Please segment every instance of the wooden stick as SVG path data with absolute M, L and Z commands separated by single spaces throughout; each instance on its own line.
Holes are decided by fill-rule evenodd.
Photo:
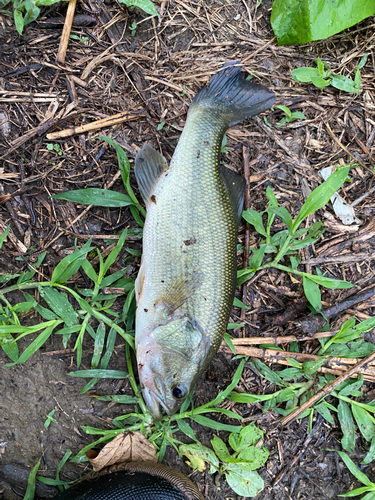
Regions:
M 307 361 L 310 362 L 314 362 L 322 359 L 322 357 L 310 354 L 306 354 L 283 351 L 279 351 L 271 349 L 264 349 L 242 346 L 237 346 L 236 350 L 236 354 L 243 354 L 247 356 L 259 358 L 272 363 L 277 363 L 286 364 L 282 362 L 290 358 L 302 363 Z M 350 368 L 358 363 L 361 359 L 355 358 L 328 357 L 325 361 L 323 366 L 327 368 L 344 371 Z M 375 376 L 375 364 L 362 372 L 373 377 Z M 221 346 L 221 350 L 225 352 L 233 352 L 227 347 Z
M 375 360 L 375 351 L 363 359 L 357 364 L 326 386 L 298 408 L 292 412 L 288 415 L 281 419 L 281 424 L 286 425 L 288 424 L 317 402 L 321 398 L 331 393 L 335 388 L 341 384 L 347 379 L 359 373 L 364 367 L 368 365 Z
M 240 338 L 233 338 L 232 342 L 235 346 L 238 345 L 242 346 L 251 345 L 274 344 L 276 345 L 288 343 L 295 341 L 306 341 L 318 338 L 331 337 L 336 335 L 339 331 L 328 331 L 326 332 L 319 332 L 311 336 L 304 337 L 300 338 L 293 335 L 289 336 L 269 337 L 262 337 Z M 225 342 L 223 342 L 224 347 L 225 346 Z
M 63 29 L 59 47 L 58 52 L 56 59 L 56 63 L 63 65 L 65 64 L 66 51 L 68 46 L 70 34 L 72 26 L 77 0 L 69 0 L 65 21 Z
M 63 130 L 58 132 L 54 132 L 47 135 L 47 139 L 52 140 L 68 137 L 73 135 L 96 130 L 121 123 L 125 121 L 134 120 L 138 116 L 127 111 L 124 111 L 115 115 L 98 120 L 84 125 Z

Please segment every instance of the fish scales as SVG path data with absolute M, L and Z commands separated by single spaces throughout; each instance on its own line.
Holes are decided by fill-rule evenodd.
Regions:
M 168 171 L 162 175 L 154 192 L 155 200 L 148 208 L 143 241 L 143 260 L 147 277 L 144 283 L 142 296 L 137 313 L 137 322 L 146 330 L 154 324 L 152 309 L 160 296 L 168 296 L 174 282 L 182 276 L 190 278 L 195 274 L 203 274 L 201 285 L 186 301 L 180 308 L 182 312 L 189 312 L 194 315 L 204 330 L 211 333 L 214 348 L 220 344 L 223 335 L 234 289 L 236 231 L 234 223 L 235 215 L 229 201 L 227 192 L 219 173 L 219 154 L 224 125 L 213 127 L 204 110 L 197 110 L 197 116 L 185 128 Z
M 222 138 L 228 127 L 247 117 L 263 111 L 273 104 L 274 96 L 268 89 L 244 80 L 236 63 L 228 63 L 197 95 L 190 106 L 187 120 L 169 167 L 163 157 L 149 146 L 145 146 L 136 157 L 135 170 L 141 193 L 147 207 L 147 215 L 144 228 L 142 262 L 136 284 L 137 303 L 136 322 L 136 344 L 139 375 L 145 401 L 155 418 L 161 418 L 161 408 L 171 415 L 178 409 L 218 349 L 226 330 L 235 290 L 236 278 L 236 238 L 243 202 L 244 180 L 221 166 L 219 160 Z

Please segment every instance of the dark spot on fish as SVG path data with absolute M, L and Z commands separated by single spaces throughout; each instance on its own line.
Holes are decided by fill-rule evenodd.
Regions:
M 164 280 L 161 280 L 161 283 L 164 283 Z
M 207 146 L 209 146 L 209 141 L 204 141 L 204 145 Z
M 186 246 L 189 246 L 195 244 L 197 240 L 196 239 L 195 237 L 191 237 L 189 240 L 185 240 L 183 241 Z
M 201 157 L 200 156 L 200 150 L 197 150 L 197 158 Z
M 148 311 L 149 310 L 145 308 L 144 311 L 145 312 L 147 313 Z
M 144 158 L 140 157 L 139 156 L 138 161 L 143 163 L 145 160 Z
M 220 186 L 218 185 L 216 185 L 215 188 L 218 192 L 220 190 Z
M 204 297 L 203 297 L 205 301 L 208 300 Z
M 138 366 L 139 370 L 143 370 L 142 369 L 144 365 L 140 363 Z M 144 387 L 144 385 L 142 385 L 142 390 Z
M 156 204 L 156 196 L 154 195 L 153 194 L 150 198 L 152 202 Z
M 182 253 L 187 253 L 187 250 L 183 250 Z

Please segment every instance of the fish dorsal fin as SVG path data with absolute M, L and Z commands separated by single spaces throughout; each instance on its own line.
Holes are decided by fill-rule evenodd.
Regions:
M 175 279 L 170 282 L 165 281 L 165 288 L 158 298 L 155 304 L 155 307 L 163 309 L 168 316 L 172 316 L 175 311 L 177 310 L 190 298 L 200 285 L 202 281 L 202 273 L 196 272 L 192 274 L 190 273 Z
M 220 175 L 228 193 L 229 197 L 235 216 L 235 221 L 237 228 L 240 222 L 243 208 L 244 196 L 246 186 L 246 182 L 243 176 L 235 173 L 230 170 L 223 165 L 222 165 L 220 169 Z
M 135 166 L 134 170 L 136 178 L 142 198 L 147 206 L 150 203 L 153 192 L 160 176 L 168 167 L 166 159 L 158 152 L 149 145 L 147 143 L 137 154 L 135 160 Z

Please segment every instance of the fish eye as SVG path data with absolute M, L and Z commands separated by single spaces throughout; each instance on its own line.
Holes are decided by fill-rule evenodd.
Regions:
M 186 397 L 188 394 L 188 390 L 185 386 L 181 385 L 177 386 L 175 386 L 172 390 L 172 394 L 175 399 L 180 400 L 186 398 Z

